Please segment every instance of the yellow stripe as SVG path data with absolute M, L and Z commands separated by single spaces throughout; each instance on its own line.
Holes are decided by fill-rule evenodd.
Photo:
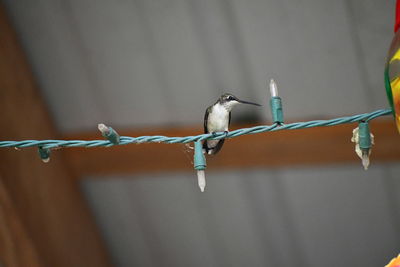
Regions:
M 392 61 L 398 59 L 396 60 L 400 60 L 400 49 L 398 49 L 394 55 L 390 60 L 389 63 L 392 63 Z

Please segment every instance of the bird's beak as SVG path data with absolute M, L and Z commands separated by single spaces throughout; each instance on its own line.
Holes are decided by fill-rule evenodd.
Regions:
M 256 103 L 240 100 L 238 99 L 237 101 L 240 103 L 245 104 L 249 104 L 259 106 L 263 106 L 261 105 Z

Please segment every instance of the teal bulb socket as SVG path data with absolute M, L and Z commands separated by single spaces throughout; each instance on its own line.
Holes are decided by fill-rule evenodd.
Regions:
M 40 157 L 44 162 L 48 162 L 50 158 L 50 149 L 39 147 L 38 148 L 38 153 Z
M 372 145 L 370 132 L 369 125 L 367 122 L 360 122 L 359 125 L 359 133 L 358 131 L 359 137 L 359 143 L 360 149 L 364 150 L 366 149 L 370 149 Z
M 206 168 L 206 160 L 202 150 L 203 150 L 201 141 L 196 141 L 194 144 L 195 148 L 194 155 L 194 169 L 199 170 L 205 170 Z
M 119 144 L 120 142 L 120 138 L 119 134 L 113 129 L 114 128 L 108 127 L 108 131 L 101 134 L 112 143 L 115 145 Z
M 275 97 L 271 97 L 270 101 L 270 105 L 272 117 L 273 122 L 275 123 L 282 124 L 284 121 L 283 116 L 282 101 L 280 97 L 276 96 Z

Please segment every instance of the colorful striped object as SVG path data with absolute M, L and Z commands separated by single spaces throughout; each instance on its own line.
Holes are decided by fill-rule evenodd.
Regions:
M 386 65 L 385 70 L 385 85 L 388 98 L 389 102 L 391 106 L 392 110 L 399 133 L 400 133 L 400 31 L 398 31 L 400 24 L 400 1 L 398 0 L 396 4 L 396 14 L 395 31 L 395 35 L 393 39 L 388 53 Z

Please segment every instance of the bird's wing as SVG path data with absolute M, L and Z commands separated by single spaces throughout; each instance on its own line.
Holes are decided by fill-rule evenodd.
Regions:
M 210 112 L 209 112 L 211 107 L 208 107 L 205 113 L 204 118 L 204 133 L 208 133 L 207 120 L 208 122 L 208 116 Z
M 208 129 L 207 124 L 209 112 L 210 106 L 206 111 L 204 117 L 204 133 L 208 133 Z M 203 149 L 205 149 L 207 154 L 208 154 L 209 149 L 207 145 L 207 141 L 204 141 L 203 144 Z
M 204 133 L 208 133 L 208 128 L 207 130 L 208 126 L 207 128 L 208 113 L 208 109 L 207 107 L 206 113 L 204 115 Z

